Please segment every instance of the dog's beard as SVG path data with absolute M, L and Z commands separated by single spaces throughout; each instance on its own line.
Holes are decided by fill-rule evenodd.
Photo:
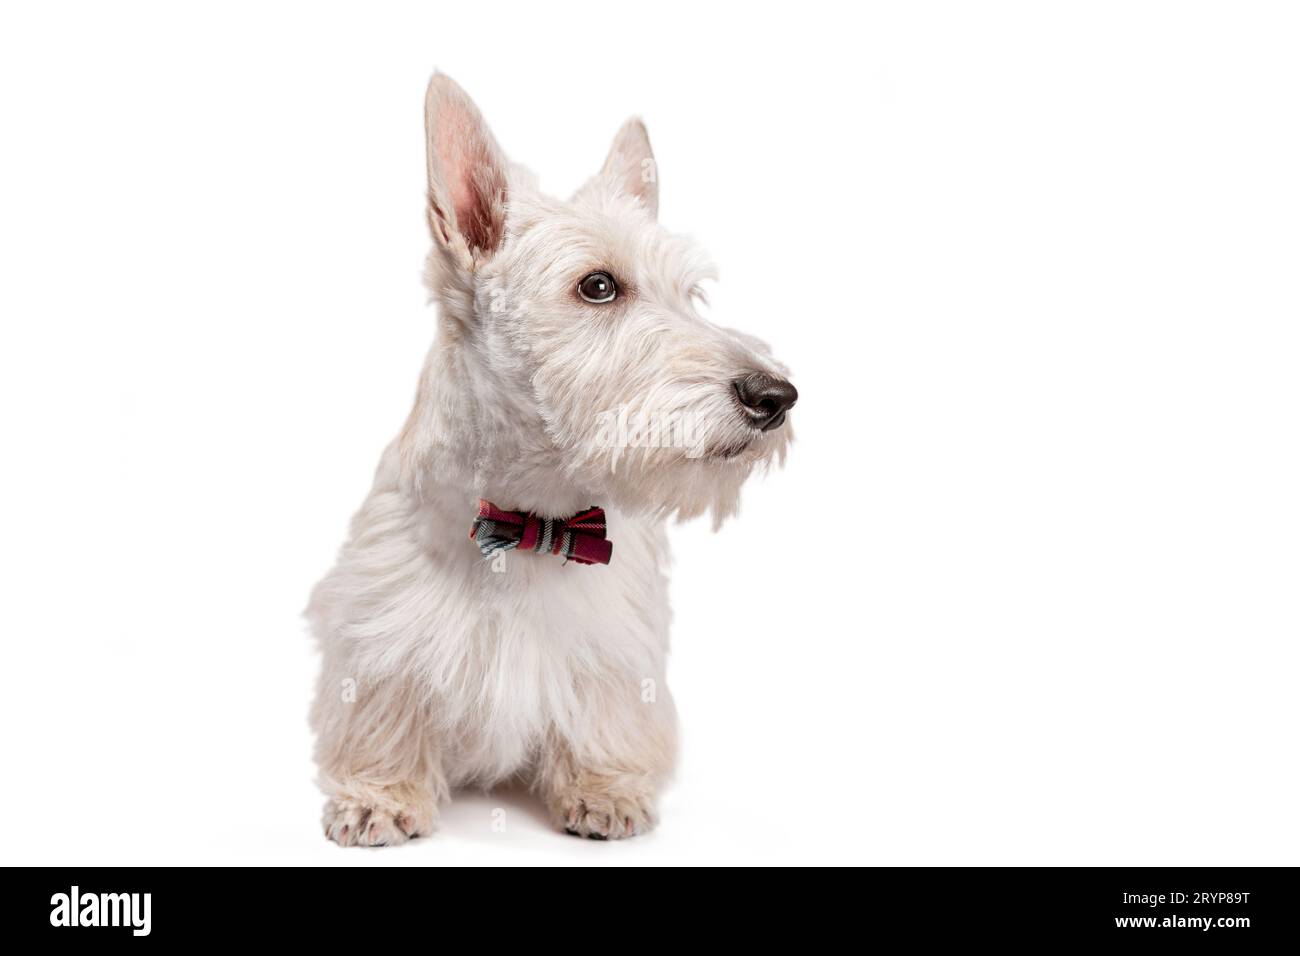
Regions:
M 623 511 L 659 518 L 689 519 L 710 512 L 715 528 L 738 510 L 741 486 L 753 473 L 783 464 L 792 435 L 788 425 L 765 433 L 747 424 L 728 403 L 719 399 L 701 413 L 688 408 L 650 414 L 642 404 L 636 412 L 625 406 L 607 419 L 572 459 L 582 475 L 583 484 L 603 490 L 606 502 Z
M 711 512 L 716 526 L 737 511 L 741 486 L 753 472 L 783 461 L 790 438 L 789 424 L 764 432 L 754 427 L 732 384 L 741 370 L 763 364 L 721 332 L 701 325 L 699 342 L 681 332 L 665 346 L 648 334 L 634 335 L 623 326 L 625 342 L 561 342 L 531 378 L 549 437 L 573 471 L 575 482 L 601 496 L 603 500 L 625 512 L 684 519 Z M 611 357 L 631 354 L 639 360 L 617 362 Z

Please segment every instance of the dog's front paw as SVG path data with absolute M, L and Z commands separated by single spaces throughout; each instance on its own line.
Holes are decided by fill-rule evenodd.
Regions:
M 573 787 L 562 792 L 550 800 L 551 814 L 557 825 L 569 834 L 596 840 L 619 839 L 645 833 L 655 825 L 656 817 L 653 795 L 642 789 L 613 787 L 587 788 Z
M 413 838 L 432 833 L 432 811 L 415 808 L 387 809 L 366 805 L 351 799 L 327 801 L 323 817 L 324 835 L 341 846 L 389 846 L 402 844 Z

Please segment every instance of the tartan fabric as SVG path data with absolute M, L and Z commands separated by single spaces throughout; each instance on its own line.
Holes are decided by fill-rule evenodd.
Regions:
M 612 556 L 612 543 L 606 539 L 605 515 L 603 509 L 593 507 L 567 519 L 543 518 L 530 513 L 503 511 L 488 501 L 480 499 L 479 512 L 470 530 L 470 539 L 475 541 L 486 559 L 510 549 L 556 554 L 581 564 L 609 564 Z

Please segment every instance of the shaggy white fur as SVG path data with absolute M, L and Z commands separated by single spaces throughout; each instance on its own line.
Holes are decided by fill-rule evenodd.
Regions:
M 675 711 L 664 680 L 669 626 L 666 519 L 712 512 L 716 525 L 736 510 L 740 485 L 753 470 L 784 459 L 790 426 L 759 430 L 741 408 L 733 382 L 753 371 L 784 375 L 761 342 L 702 320 L 693 303 L 712 268 L 695 247 L 656 224 L 658 175 L 643 124 L 632 119 L 619 132 L 602 170 L 567 202 L 542 196 L 527 171 L 507 162 L 472 102 L 449 77 L 434 75 L 426 99 L 430 226 L 435 239 L 426 277 L 442 316 L 409 420 L 385 453 L 335 567 L 314 591 L 307 614 L 324 656 L 313 717 L 328 837 L 344 845 L 394 844 L 433 829 L 438 805 L 457 787 L 525 778 L 537 789 L 558 827 L 597 839 L 633 835 L 654 823 L 656 790 L 671 770 L 675 746 Z M 581 566 L 547 555 L 514 553 L 486 562 L 467 534 L 481 497 L 506 508 L 562 518 L 594 504 L 606 508 L 615 557 L 609 566 Z M 690 417 L 697 447 L 617 447 L 600 427 L 617 408 L 645 418 Z M 578 283 L 596 270 L 610 274 L 619 288 L 615 301 L 593 305 L 578 295 Z

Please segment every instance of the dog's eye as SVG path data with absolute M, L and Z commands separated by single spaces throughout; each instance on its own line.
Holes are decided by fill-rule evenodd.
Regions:
M 606 272 L 594 272 L 585 277 L 578 285 L 578 292 L 585 301 L 595 304 L 607 303 L 615 299 L 617 292 L 617 288 L 613 278 Z

